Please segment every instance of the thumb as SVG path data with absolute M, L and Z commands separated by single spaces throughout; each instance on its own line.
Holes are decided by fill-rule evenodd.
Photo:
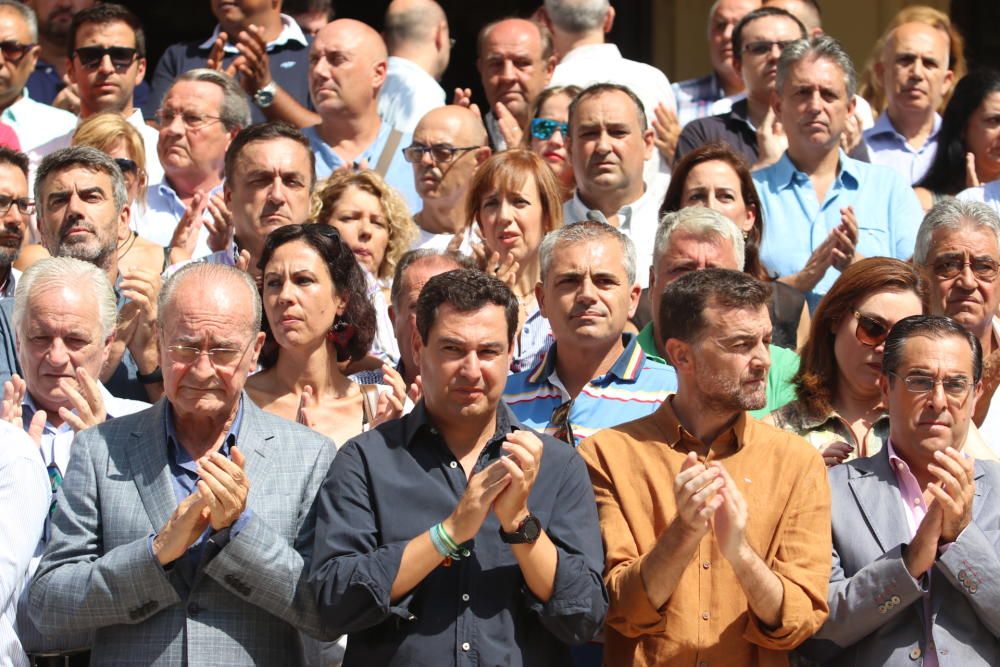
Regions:
M 245 464 L 245 458 L 238 446 L 234 445 L 230 451 L 231 458 L 233 462 L 242 469 L 244 468 Z
M 977 187 L 981 185 L 976 171 L 975 162 L 975 156 L 971 151 L 966 154 L 966 185 L 969 187 Z

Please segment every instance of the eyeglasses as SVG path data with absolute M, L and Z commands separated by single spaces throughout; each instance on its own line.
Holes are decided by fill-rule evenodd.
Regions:
M 875 347 L 884 342 L 889 333 L 889 327 L 885 324 L 868 315 L 864 315 L 856 310 L 852 313 L 857 320 L 857 324 L 855 334 L 858 341 L 864 345 L 871 347 Z
M 75 48 L 74 53 L 83 67 L 89 69 L 99 68 L 105 55 L 109 56 L 113 67 L 119 73 L 125 72 L 134 63 L 138 56 L 137 48 L 114 46 L 108 47 L 96 45 Z
M 543 140 L 548 140 L 558 129 L 565 137 L 568 132 L 568 123 L 545 118 L 536 118 L 531 120 L 530 128 L 531 136 L 536 139 Z
M 926 394 L 932 391 L 937 384 L 941 384 L 944 391 L 948 398 L 956 401 L 963 398 L 969 390 L 972 384 L 969 378 L 962 376 L 947 377 L 939 380 L 926 375 L 909 375 L 904 377 L 892 372 L 888 374 L 903 381 L 907 390 L 912 393 L 919 394 Z
M 553 435 L 554 437 L 571 445 L 576 445 L 571 423 L 569 419 L 569 414 L 573 404 L 573 399 L 572 399 L 561 404 L 553 410 L 550 420 L 550 426 L 554 428 Z
M 456 157 L 458 153 L 475 150 L 482 146 L 456 147 L 446 144 L 435 144 L 430 146 L 419 144 L 412 144 L 402 150 L 403 155 L 406 161 L 412 163 L 417 163 L 421 161 L 424 154 L 430 153 L 432 159 L 435 163 L 442 164 L 449 163 Z
M 769 54 L 776 45 L 780 53 L 786 46 L 798 40 L 787 40 L 779 41 L 761 40 L 747 43 L 743 47 L 743 52 L 756 56 L 761 56 Z
M 216 368 L 231 366 L 240 359 L 249 347 L 250 343 L 242 349 L 226 348 L 213 348 L 206 350 L 197 347 L 177 345 L 167 347 L 171 361 L 186 365 L 191 365 L 196 363 L 202 354 L 207 355 L 211 364 Z
M 14 198 L 7 195 L 0 195 L 0 215 L 6 215 L 12 206 L 16 205 L 19 212 L 25 215 L 33 213 L 35 209 L 35 201 L 26 197 L 18 198 Z
M 956 277 L 963 271 L 966 266 L 970 267 L 974 276 L 979 280 L 988 282 L 994 280 L 1000 272 L 1000 264 L 995 260 L 987 256 L 966 258 L 964 254 L 947 254 L 936 257 L 932 265 L 932 270 L 937 277 L 943 279 L 951 279 Z
M 138 173 L 138 166 L 136 162 L 130 159 L 124 158 L 115 158 L 114 161 L 123 173 L 123 174 L 130 173 Z
M 160 124 L 160 127 L 167 127 L 174 124 L 174 119 L 179 117 L 186 128 L 190 130 L 197 130 L 222 120 L 221 116 L 210 116 L 206 114 L 196 113 L 189 111 L 175 111 L 171 109 L 160 109 L 156 114 L 156 122 Z
M 14 40 L 5 40 L 0 42 L 0 50 L 5 60 L 13 64 L 18 64 L 21 60 L 35 45 L 34 43 L 21 43 Z

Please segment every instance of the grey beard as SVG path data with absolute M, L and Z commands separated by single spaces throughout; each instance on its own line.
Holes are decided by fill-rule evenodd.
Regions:
M 103 270 L 107 270 L 111 262 L 111 258 L 115 256 L 117 249 L 115 245 L 107 247 L 99 248 L 95 251 L 82 244 L 69 244 L 63 243 L 59 246 L 57 256 L 78 259 L 95 265 Z

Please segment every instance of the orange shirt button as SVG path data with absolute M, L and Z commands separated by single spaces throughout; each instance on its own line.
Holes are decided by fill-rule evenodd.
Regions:
M 701 614 L 703 620 L 709 620 L 710 616 L 709 612 L 706 611 Z
M 704 561 L 702 565 L 703 568 L 707 570 L 708 569 L 710 569 L 711 565 L 709 561 Z

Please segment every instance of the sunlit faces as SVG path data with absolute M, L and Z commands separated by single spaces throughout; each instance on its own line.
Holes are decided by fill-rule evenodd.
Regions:
M 424 401 L 436 420 L 449 421 L 487 416 L 494 411 L 505 387 L 511 354 L 505 310 L 501 306 L 490 304 L 471 312 L 460 312 L 448 303 L 438 308 L 425 345 L 417 335 L 415 345 L 422 383 Z
M 375 195 L 352 186 L 345 190 L 332 208 L 328 217 L 324 222 L 336 228 L 345 244 L 351 249 L 360 265 L 374 276 L 378 276 L 378 270 L 381 266 L 389 243 L 389 222 L 381 203 Z
M 244 24 L 252 19 L 273 11 L 275 3 L 271 0 L 211 0 L 210 5 L 214 16 L 221 22 L 232 24 Z
M 774 90 L 777 70 L 777 64 L 782 48 L 777 44 L 773 44 L 765 54 L 759 55 L 747 50 L 747 46 L 763 42 L 791 42 L 802 38 L 803 34 L 797 23 L 788 16 L 772 15 L 759 18 L 742 27 L 741 42 L 744 51 L 735 58 L 735 67 L 740 73 L 749 95 L 766 103 L 770 104 L 770 94 Z
M 981 385 L 972 385 L 972 351 L 967 341 L 956 335 L 932 338 L 918 335 L 906 340 L 895 377 L 882 376 L 880 380 L 882 399 L 888 407 L 893 445 L 913 466 L 931 462 L 935 451 L 943 450 L 949 446 L 959 449 L 964 445 L 976 401 L 981 393 Z M 938 381 L 962 377 L 969 382 L 969 391 L 960 397 L 946 394 L 941 384 L 936 383 L 930 392 L 923 393 L 910 391 L 906 386 L 904 378 L 916 375 L 928 377 Z
M 5 106 L 10 104 L 21 95 L 29 77 L 34 70 L 38 55 L 38 46 L 24 49 L 24 54 L 15 61 L 4 56 L 0 56 L 0 104 Z M 0 42 L 14 42 L 21 45 L 28 45 L 32 43 L 31 34 L 25 21 L 19 11 L 13 7 L 0 7 Z
M 872 347 L 859 342 L 857 335 L 858 319 L 853 312 L 845 314 L 834 326 L 834 354 L 837 364 L 837 385 L 840 391 L 850 391 L 854 396 L 872 398 L 878 395 L 878 379 L 882 372 L 882 361 L 884 342 Z M 911 291 L 885 291 L 870 295 L 854 305 L 854 310 L 864 317 L 873 319 L 889 329 L 903 318 L 924 313 L 919 296 Z
M 651 156 L 653 148 L 652 130 L 642 131 L 635 103 L 622 91 L 608 91 L 587 97 L 577 103 L 571 130 L 572 135 L 570 150 L 574 172 L 580 190 L 591 196 L 606 191 L 630 191 L 638 199 L 644 190 L 642 172 L 644 160 Z
M 733 60 L 732 37 L 733 29 L 742 17 L 760 6 L 760 2 L 753 0 L 719 0 L 713 13 L 709 18 L 708 33 L 710 59 L 713 69 L 724 76 L 731 76 L 733 72 Z
M 105 338 L 101 329 L 98 302 L 91 290 L 64 284 L 50 284 L 33 289 L 25 312 L 26 317 L 17 336 L 18 356 L 24 377 L 32 397 L 39 408 L 48 411 L 50 420 L 58 421 L 58 407 L 73 408 L 60 386 L 60 381 L 64 379 L 77 387 L 76 370 L 83 367 L 93 378 L 98 378 L 110 350 L 111 337 Z
M 120 71 L 112 64 L 110 56 L 104 55 L 97 66 L 92 68 L 86 67 L 81 61 L 80 56 L 71 54 L 68 63 L 68 75 L 78 88 L 83 112 L 87 115 L 103 111 L 121 112 L 131 107 L 135 87 L 143 80 L 146 69 L 146 60 L 137 56 L 128 67 Z M 76 47 L 136 47 L 136 34 L 126 23 L 119 21 L 105 24 L 87 23 L 79 27 L 76 32 Z
M 948 68 L 949 52 L 949 37 L 944 31 L 923 23 L 907 23 L 898 27 L 892 34 L 885 48 L 880 61 L 876 63 L 876 74 L 881 77 L 890 108 L 894 111 L 913 110 L 927 112 L 939 108 L 943 98 L 950 89 L 953 81 L 953 72 Z
M 0 216 L 0 264 L 10 264 L 17 256 L 22 244 L 30 215 L 21 212 L 15 200 L 5 215 Z M 14 200 L 29 197 L 27 180 L 23 172 L 17 166 L 7 163 L 0 163 L 0 195 Z
M 712 160 L 695 165 L 690 171 L 684 183 L 681 200 L 682 207 L 695 206 L 705 206 L 721 213 L 732 221 L 745 234 L 750 233 L 756 220 L 756 213 L 752 207 L 748 207 L 743 195 L 740 179 L 734 168 L 722 160 Z
M 404 369 L 409 374 L 416 375 L 416 367 L 414 347 L 414 337 L 416 333 L 416 306 L 421 290 L 428 280 L 436 275 L 461 267 L 449 258 L 433 256 L 410 263 L 400 277 L 398 303 L 394 304 L 390 314 Z
M 322 342 L 337 316 L 342 314 L 347 302 L 340 297 L 334 285 L 328 268 L 320 254 L 307 243 L 302 241 L 292 241 L 276 248 L 263 272 L 263 303 L 270 327 L 277 343 L 282 347 L 308 346 Z
M 482 41 L 480 58 L 477 62 L 487 100 L 491 106 L 501 101 L 515 117 L 526 118 L 531 103 L 547 85 L 554 68 L 553 62 L 543 60 L 541 39 L 538 27 L 528 21 L 516 19 L 501 22 L 492 27 Z
M 223 91 L 218 85 L 205 81 L 181 81 L 174 84 L 168 91 L 161 104 L 161 110 L 178 114 L 171 122 L 161 124 L 157 148 L 158 157 L 168 177 L 175 173 L 221 174 L 226 150 L 233 135 L 219 119 L 223 103 Z M 179 114 L 191 114 L 203 117 L 206 122 L 198 128 L 188 128 Z
M 420 159 L 412 165 L 416 190 L 422 200 L 461 206 L 477 165 L 477 150 L 460 150 L 448 161 L 436 161 L 430 151 L 423 152 Z M 480 144 L 480 140 L 468 128 L 462 117 L 466 110 L 457 110 L 453 106 L 431 111 L 421 119 L 414 131 L 412 144 L 427 147 L 442 145 L 463 149 Z M 489 153 L 485 147 L 482 152 Z
M 974 154 L 977 177 L 983 183 L 1000 178 L 1000 92 L 993 92 L 986 96 L 981 104 L 971 115 L 966 125 L 965 140 L 967 149 Z
M 567 138 L 561 129 L 555 129 L 547 139 L 530 138 L 530 149 L 543 158 L 550 167 L 561 185 L 565 187 L 571 187 L 574 179 L 572 166 L 566 146 Z M 536 117 L 564 123 L 568 122 L 568 110 L 571 99 L 567 94 L 559 93 L 550 96 L 541 106 Z
M 81 166 L 71 166 L 59 171 L 50 173 L 39 189 L 41 198 L 36 204 L 40 219 L 39 224 L 43 244 L 51 255 L 74 257 L 103 267 L 111 256 L 115 255 L 118 238 L 123 226 L 127 225 L 129 210 L 127 204 L 119 213 L 115 208 L 111 176 L 101 171 Z
M 717 235 L 698 235 L 683 229 L 677 229 L 671 234 L 668 245 L 663 254 L 652 268 L 650 284 L 650 296 L 653 321 L 657 321 L 660 299 L 667 286 L 682 276 L 692 271 L 714 268 L 720 268 L 741 271 L 742 267 L 737 266 L 735 251 L 731 240 Z
M 809 57 L 792 65 L 776 103 L 776 112 L 788 137 L 790 147 L 809 150 L 829 151 L 837 149 L 849 115 L 854 113 L 855 102 L 853 97 L 848 99 L 844 73 L 835 63 L 825 58 L 813 58 Z
M 535 290 L 542 315 L 548 319 L 555 338 L 565 344 L 586 347 L 602 347 L 620 336 L 628 319 L 635 312 L 640 291 L 639 285 L 629 283 L 626 273 L 623 250 L 616 238 L 607 237 L 574 243 L 561 243 L 554 248 L 545 281 Z
M 995 235 L 987 228 L 970 225 L 962 225 L 956 228 L 938 228 L 932 233 L 926 273 L 930 286 L 932 314 L 949 316 L 980 337 L 986 334 L 1000 303 L 1000 292 L 997 288 L 998 278 L 983 280 L 976 277 L 969 266 L 964 266 L 961 272 L 953 278 L 942 278 L 936 275 L 932 268 L 939 259 L 951 256 L 960 257 L 964 262 L 976 258 L 988 258 L 995 262 L 1000 261 L 1000 252 Z
M 537 253 L 544 234 L 544 213 L 537 185 L 534 178 L 524 178 L 524 182 L 515 188 L 493 188 L 486 193 L 478 207 L 477 219 L 481 227 L 484 244 L 489 251 L 500 253 L 502 260 L 511 254 L 518 262 L 522 262 Z
M 358 110 L 372 103 L 385 78 L 386 60 L 378 58 L 366 34 L 352 26 L 352 22 L 336 21 L 322 28 L 315 37 L 310 50 L 309 63 L 309 89 L 316 111 L 322 115 Z

